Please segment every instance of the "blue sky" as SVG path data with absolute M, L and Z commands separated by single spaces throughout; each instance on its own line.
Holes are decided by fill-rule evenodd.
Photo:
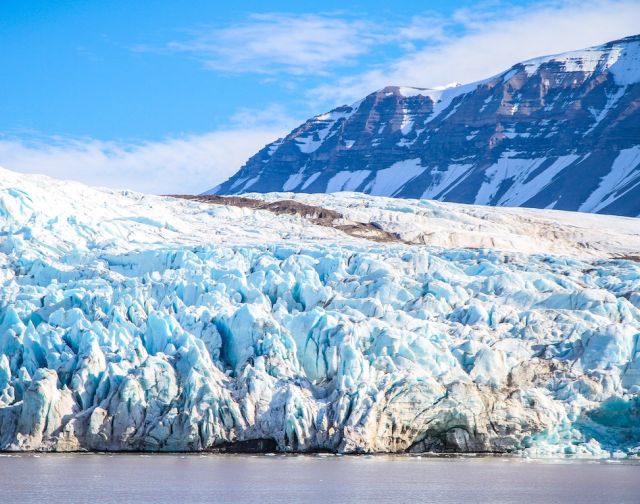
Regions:
M 468 82 L 492 75 L 525 58 L 593 45 L 634 33 L 640 14 L 640 2 L 609 0 L 597 2 L 465 1 L 287 1 L 255 2 L 79 0 L 61 1 L 3 0 L 0 4 L 0 165 L 7 168 L 81 180 L 90 183 L 154 192 L 197 192 L 207 190 L 238 169 L 249 155 L 309 117 L 344 103 L 349 103 L 387 84 L 434 86 L 455 82 Z

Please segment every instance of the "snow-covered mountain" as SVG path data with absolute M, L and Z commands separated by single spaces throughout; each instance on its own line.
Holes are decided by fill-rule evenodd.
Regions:
M 248 198 L 190 200 L 94 189 L 78 184 L 0 171 L 0 450 L 329 450 L 342 452 L 515 451 L 533 455 L 631 456 L 640 454 L 640 230 L 638 219 L 542 210 L 493 208 L 342 193 L 334 195 L 255 194 Z
M 350 106 L 343 106 L 313 118 L 257 153 L 230 179 L 207 193 L 212 194 L 237 194 L 249 192 L 293 191 L 307 193 L 357 191 L 369 194 L 501 206 L 520 206 L 635 216 L 640 215 L 640 35 L 587 49 L 523 62 L 494 77 L 473 84 L 435 89 L 387 87 Z

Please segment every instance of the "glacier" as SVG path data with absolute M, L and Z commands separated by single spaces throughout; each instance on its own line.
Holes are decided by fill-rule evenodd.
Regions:
M 346 453 L 409 452 L 470 452 L 517 453 L 534 456 L 640 457 L 640 228 L 638 219 L 542 210 L 488 208 L 418 200 L 402 200 L 347 193 L 324 195 L 264 194 L 248 196 L 269 201 L 292 199 L 341 212 L 344 222 L 370 222 L 399 238 L 386 244 L 348 235 L 340 229 L 316 225 L 297 215 L 278 215 L 265 210 L 200 202 L 103 189 L 0 169 L 0 450 L 74 451 L 78 450 L 123 451 L 277 450 L 286 452 L 327 451 Z

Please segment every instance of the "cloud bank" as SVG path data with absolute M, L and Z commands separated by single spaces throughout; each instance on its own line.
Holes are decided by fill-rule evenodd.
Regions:
M 323 74 L 329 68 L 353 63 L 357 57 L 367 52 L 380 36 L 371 23 L 358 20 L 352 21 L 333 16 L 322 15 L 254 14 L 244 23 L 223 28 L 212 28 L 196 30 L 191 38 L 181 41 L 172 41 L 165 48 L 172 52 L 190 54 L 203 62 L 208 69 L 237 73 L 262 73 L 266 74 L 285 73 L 297 75 L 302 74 Z
M 318 102 L 344 103 L 354 101 L 375 90 L 390 85 L 433 87 L 453 82 L 468 83 L 486 78 L 505 70 L 515 63 L 540 56 L 574 50 L 600 44 L 640 32 L 638 21 L 640 17 L 640 1 L 610 1 L 556 2 L 539 2 L 527 7 L 496 8 L 496 3 L 489 7 L 458 10 L 451 18 L 437 21 L 438 29 L 425 45 L 410 48 L 401 57 L 361 72 L 339 78 L 335 81 L 311 89 L 308 94 Z
M 234 129 L 178 138 L 169 138 L 163 141 L 134 143 L 60 137 L 48 138 L 6 138 L 0 140 L 0 165 L 8 169 L 28 173 L 40 173 L 57 178 L 77 180 L 88 184 L 121 189 L 130 189 L 153 194 L 182 193 L 191 194 L 200 193 L 225 180 L 239 169 L 250 156 L 282 134 L 282 130 L 266 128 Z

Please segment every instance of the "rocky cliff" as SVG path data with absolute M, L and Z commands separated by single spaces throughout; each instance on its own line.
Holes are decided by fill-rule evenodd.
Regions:
M 547 208 L 636 216 L 640 215 L 640 36 L 634 36 L 596 47 L 522 62 L 496 76 L 477 83 L 436 89 L 386 87 L 349 106 L 343 106 L 315 117 L 258 152 L 229 180 L 207 193 L 212 194 L 283 191 L 315 193 L 321 192 L 356 191 L 370 194 L 490 205 Z

